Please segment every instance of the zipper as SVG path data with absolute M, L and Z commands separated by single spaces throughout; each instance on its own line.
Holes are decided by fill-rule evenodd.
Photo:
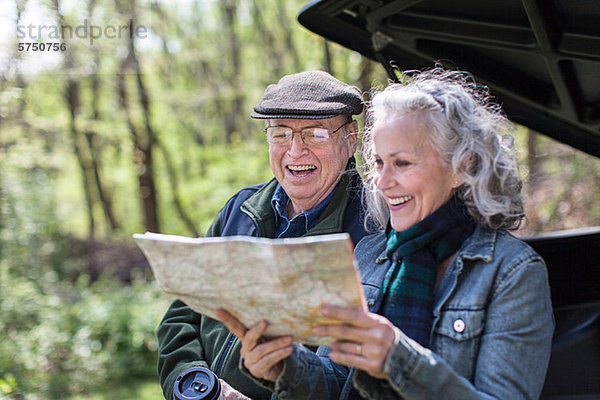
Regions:
M 217 376 L 220 376 L 222 367 L 223 367 L 224 361 L 235 340 L 235 335 L 233 335 L 230 331 L 229 333 L 222 351 L 215 365 L 214 372 Z
M 215 364 L 213 372 L 219 377 L 220 377 L 223 366 L 225 359 L 234 343 L 236 337 L 233 333 L 229 332 L 226 340 L 222 350 Z M 240 210 L 244 213 L 250 218 L 256 229 L 256 233 L 250 236 L 264 237 L 264 236 L 260 225 L 252 212 L 247 209 L 243 203 L 240 207 Z

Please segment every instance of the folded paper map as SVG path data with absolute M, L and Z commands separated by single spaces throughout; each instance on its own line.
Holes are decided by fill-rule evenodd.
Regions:
M 356 307 L 366 307 L 354 258 L 352 242 L 348 233 L 287 239 L 269 239 L 242 236 L 195 238 L 150 233 L 135 234 L 134 238 L 146 256 L 157 280 L 164 291 L 174 295 L 198 313 L 214 318 L 216 309 L 223 308 L 239 319 L 247 327 L 252 327 L 264 318 L 270 323 L 264 336 L 292 335 L 295 341 L 312 345 L 328 345 L 332 339 L 312 336 L 312 328 L 318 324 L 336 323 L 321 316 L 320 309 L 326 304 Z

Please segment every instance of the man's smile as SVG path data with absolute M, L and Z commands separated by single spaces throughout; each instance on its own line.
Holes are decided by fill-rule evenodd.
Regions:
M 301 177 L 309 175 L 311 173 L 317 169 L 318 168 L 314 165 L 310 164 L 304 164 L 300 165 L 288 165 L 287 168 L 289 172 L 293 175 L 297 177 Z

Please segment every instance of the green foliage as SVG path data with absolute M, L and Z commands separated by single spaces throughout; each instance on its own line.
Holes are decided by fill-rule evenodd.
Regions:
M 181 198 L 190 211 L 195 221 L 199 221 L 200 234 L 204 233 L 218 211 L 233 194 L 243 187 L 256 183 L 264 182 L 272 177 L 268 158 L 266 141 L 259 142 L 237 142 L 226 148 L 215 146 L 206 147 L 197 153 L 198 165 L 202 170 L 200 174 L 185 184 L 185 190 L 182 190 Z M 174 213 L 174 209 L 170 207 L 162 210 L 163 232 L 168 233 L 185 232 L 185 229 Z
M 151 37 L 137 40 L 135 52 L 140 65 L 139 76 L 128 58 L 127 38 L 99 39 L 91 46 L 87 40 L 75 37 L 69 38 L 62 62 L 48 63 L 40 54 L 27 54 L 37 72 L 12 76 L 1 89 L 0 110 L 7 123 L 0 125 L 0 150 L 14 155 L 7 163 L 8 168 L 23 169 L 23 164 L 45 160 L 40 168 L 53 171 L 45 183 L 54 221 L 62 230 L 80 237 L 87 235 L 128 240 L 132 232 L 144 231 L 143 206 L 144 190 L 138 181 L 138 174 L 148 168 L 146 156 L 136 146 L 146 141 L 148 127 L 156 134 L 157 141 L 152 148 L 153 177 L 158 190 L 157 209 L 162 232 L 189 235 L 194 233 L 189 226 L 190 221 L 201 234 L 227 198 L 241 187 L 263 181 L 270 177 L 261 121 L 254 121 L 247 117 L 267 86 L 284 75 L 306 69 L 323 69 L 327 67 L 324 41 L 301 27 L 294 21 L 305 0 L 267 0 L 222 2 L 138 3 L 132 11 L 129 4 L 103 0 L 87 3 L 89 16 L 83 6 L 75 8 L 59 1 L 60 13 L 47 3 L 49 24 L 61 14 L 63 23 L 75 27 L 87 17 L 91 25 L 103 26 L 129 20 L 134 11 L 138 23 L 150 30 Z M 341 79 L 363 85 L 357 81 L 385 83 L 385 71 L 353 52 L 329 43 L 328 48 L 333 73 Z M 112 205 L 118 228 L 111 227 L 95 181 L 102 185 L 104 196 Z M 146 89 L 149 103 L 145 111 L 139 86 L 140 80 Z M 67 96 L 73 83 L 77 96 Z M 233 20 L 228 22 L 227 11 L 233 11 Z M 137 131 L 139 143 L 133 138 L 132 128 Z M 70 108 L 69 99 L 75 100 L 75 109 Z M 122 98 L 120 82 L 127 91 Z M 363 74 L 367 66 L 375 72 Z
M 124 285 L 106 280 L 101 280 L 92 284 L 83 279 L 72 285 L 57 280 L 50 270 L 41 279 L 42 283 L 12 273 L 3 265 L 0 286 L 0 310 L 3 316 L 0 322 L 0 388 L 8 398 L 35 393 L 44 394 L 44 398 L 64 398 L 70 393 L 94 390 L 111 382 L 126 382 L 154 378 L 156 373 L 156 352 L 157 346 L 155 330 L 168 302 L 160 293 L 153 282 L 137 281 L 130 285 Z
M 129 381 L 124 384 L 116 385 L 118 386 L 111 385 L 98 390 L 95 390 L 93 394 L 88 393 L 84 393 L 67 398 L 70 400 L 101 400 L 124 399 L 149 400 L 163 400 L 164 398 L 160 387 L 157 381 L 153 380 L 154 381 Z

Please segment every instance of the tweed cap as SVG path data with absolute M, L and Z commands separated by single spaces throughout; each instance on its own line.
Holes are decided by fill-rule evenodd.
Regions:
M 272 84 L 267 87 L 261 100 L 255 107 L 250 116 L 257 119 L 323 119 L 330 118 L 340 115 L 354 115 L 359 114 L 363 111 L 362 98 L 359 88 L 343 83 L 324 71 L 308 71 L 285 76 L 276 84 Z

